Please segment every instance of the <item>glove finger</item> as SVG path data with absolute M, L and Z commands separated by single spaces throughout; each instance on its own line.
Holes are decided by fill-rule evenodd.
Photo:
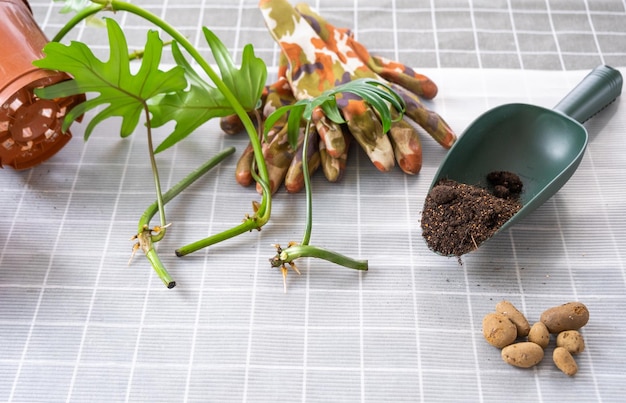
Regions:
M 423 128 L 441 145 L 447 149 L 451 147 L 456 140 L 456 135 L 442 117 L 435 112 L 430 110 L 423 105 L 417 96 L 409 92 L 398 86 L 393 85 L 392 87 L 396 93 L 402 97 L 406 105 L 405 115 L 409 117 Z
M 392 169 L 394 165 L 394 156 L 392 147 L 388 137 L 383 131 L 382 126 L 376 114 L 368 107 L 364 101 L 359 98 L 347 99 L 347 96 L 343 96 L 339 101 L 350 132 L 368 156 L 374 165 L 381 171 L 386 172 Z
M 253 165 L 254 159 L 254 151 L 252 146 L 250 142 L 241 155 L 236 165 L 235 174 L 235 178 L 237 182 L 242 186 L 246 187 L 252 184 L 253 180 L 252 173 L 251 173 Z
M 347 145 L 340 125 L 332 121 L 325 116 L 321 108 L 317 107 L 312 112 L 312 121 L 320 138 L 325 144 L 325 148 L 330 155 L 334 157 L 339 157 L 347 152 Z
M 389 60 L 379 56 L 370 56 L 367 50 L 361 45 L 357 41 L 353 40 L 353 44 L 356 52 L 364 63 L 377 74 L 389 82 L 397 84 L 417 95 L 427 99 L 432 99 L 438 94 L 438 86 L 428 77 L 415 71 L 410 67 L 398 62 Z M 360 45 L 361 49 L 357 50 Z
M 319 153 L 323 172 L 326 178 L 330 182 L 337 182 L 342 178 L 346 168 L 347 162 L 348 150 L 343 154 L 337 157 L 331 156 L 326 150 L 324 142 L 320 141 L 319 146 Z M 347 129 L 344 133 L 346 139 L 346 143 L 349 144 L 350 140 L 350 136 L 346 133 Z
M 237 134 L 243 131 L 244 129 L 243 123 L 238 115 L 231 115 L 220 118 L 220 127 L 226 134 L 231 135 Z
M 290 164 L 296 152 L 290 145 L 288 139 L 288 133 L 287 124 L 272 127 L 267 136 L 268 141 L 263 143 L 263 154 L 269 176 L 269 184 L 271 193 L 275 193 L 280 186 L 282 184 Z M 257 190 L 262 191 L 261 185 L 257 185 Z
M 271 195 L 275 193 L 283 182 L 284 181 L 288 166 L 283 168 L 284 167 L 273 166 L 267 163 L 267 168 L 269 180 L 270 191 Z M 259 194 L 262 194 L 263 190 L 262 186 L 257 182 L 256 189 Z
M 296 193 L 300 191 L 304 188 L 303 161 L 303 149 L 304 141 L 300 141 L 298 148 L 290 165 L 285 178 L 285 188 L 290 193 Z M 307 154 L 306 156 L 308 164 L 309 175 L 311 175 L 320 167 L 320 154 L 318 146 L 320 142 L 318 133 L 311 127 L 309 134 L 307 144 Z M 300 139 L 303 140 L 303 135 Z
M 244 127 L 242 122 L 239 116 L 235 114 L 231 115 L 220 118 L 220 127 L 225 133 L 230 135 L 237 134 L 243 131 Z M 266 101 L 270 86 L 266 85 L 262 93 L 261 98 L 261 110 Z M 256 126 L 258 123 L 257 119 L 257 115 L 255 111 L 250 111 L 248 114 Z
M 402 119 L 393 123 L 389 133 L 394 152 L 395 158 L 402 171 L 408 174 L 416 174 L 421 170 L 422 162 L 422 149 L 419 135 L 415 129 L 405 120 Z

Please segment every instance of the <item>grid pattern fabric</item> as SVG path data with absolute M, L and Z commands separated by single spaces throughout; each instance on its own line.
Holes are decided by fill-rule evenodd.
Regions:
M 623 400 L 626 353 L 621 342 L 626 331 L 626 232 L 624 179 L 626 170 L 626 106 L 619 99 L 585 124 L 591 139 L 580 168 L 560 192 L 523 221 L 458 261 L 431 253 L 421 238 L 419 223 L 423 200 L 445 152 L 433 140 L 423 137 L 424 164 L 419 176 L 378 172 L 358 148 L 351 149 L 346 175 L 336 185 L 314 175 L 314 219 L 312 243 L 369 261 L 370 270 L 363 274 L 317 260 L 303 260 L 299 265 L 302 275 L 289 274 L 287 294 L 283 293 L 281 275 L 266 262 L 274 252 L 271 244 L 300 239 L 304 226 L 304 194 L 276 193 L 270 223 L 259 232 L 249 233 L 184 258 L 172 256 L 175 248 L 238 224 L 259 196 L 232 179 L 237 157 L 229 158 L 168 205 L 168 221 L 175 223 L 157 249 L 179 285 L 168 291 L 141 256 L 128 265 L 132 235 L 142 212 L 155 198 L 143 132 L 120 140 L 116 121 L 106 122 L 84 143 L 81 124 L 73 127 L 75 138 L 57 156 L 29 171 L 0 171 L 0 269 L 0 402 L 337 401 L 362 402 L 437 401 L 499 402 L 504 400 L 614 402 Z M 418 68 L 439 84 L 440 94 L 430 104 L 459 134 L 484 111 L 505 103 L 524 102 L 551 108 L 597 64 L 626 67 L 626 4 L 622 1 L 461 1 L 334 1 L 310 3 L 337 26 L 350 26 L 372 53 L 382 54 Z M 507 366 L 482 337 L 481 320 L 502 298 L 512 301 L 533 323 L 545 308 L 579 300 L 589 306 L 591 321 L 582 331 L 588 348 L 576 358 L 580 372 L 571 379 L 555 369 L 548 354 L 540 365 L 527 371 Z M 278 52 L 260 20 L 255 1 L 151 0 L 135 1 L 171 22 L 208 54 L 198 27 L 204 24 L 214 30 L 237 58 L 245 43 L 252 43 L 274 72 Z M 227 136 L 211 121 L 179 145 L 158 156 L 164 189 L 169 188 L 208 157 L 229 146 L 244 150 L 246 135 Z M 50 36 L 68 17 L 58 14 L 58 3 L 31 1 L 36 18 Z M 106 41 L 101 29 L 83 25 L 69 37 L 92 43 L 94 51 L 107 56 Z M 129 45 L 141 48 L 147 25 L 125 13 L 114 15 L 128 31 Z
M 626 51 L 623 45 L 626 40 L 625 6 L 622 0 L 480 0 L 476 1 L 460 0 L 426 1 L 422 0 L 348 1 L 330 1 L 316 0 L 309 3 L 336 25 L 353 29 L 358 40 L 362 41 L 372 53 L 399 60 L 410 66 L 428 68 L 494 68 L 560 70 L 590 69 L 600 64 L 621 66 L 626 64 Z M 237 57 L 245 44 L 252 43 L 257 53 L 271 65 L 275 62 L 277 49 L 266 29 L 257 7 L 257 1 L 245 0 L 227 2 L 216 0 L 159 1 L 151 0 L 133 1 L 170 22 L 195 42 L 198 47 L 209 53 L 198 27 L 207 26 L 219 36 Z M 48 2 L 32 2 L 32 6 L 46 31 L 53 35 L 68 19 Z M 145 30 L 151 28 L 144 22 L 127 14 L 117 16 L 129 34 L 131 47 L 142 48 L 145 41 Z M 72 34 L 106 53 L 107 42 L 100 29 L 87 27 Z

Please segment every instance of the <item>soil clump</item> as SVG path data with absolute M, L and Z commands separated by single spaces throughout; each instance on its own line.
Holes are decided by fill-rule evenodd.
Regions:
M 490 184 L 489 188 L 465 184 L 446 179 L 440 181 L 434 186 L 426 197 L 421 220 L 422 234 L 430 249 L 442 255 L 449 256 L 460 256 L 478 248 L 480 244 L 489 238 L 522 207 L 519 201 L 519 196 L 523 188 L 523 184 L 520 178 L 514 173 L 505 171 L 492 171 L 487 176 L 487 180 Z

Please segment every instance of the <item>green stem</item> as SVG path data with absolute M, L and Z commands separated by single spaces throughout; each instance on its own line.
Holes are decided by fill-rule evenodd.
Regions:
M 247 232 L 260 228 L 256 218 L 252 217 L 247 219 L 242 223 L 237 226 L 189 244 L 179 248 L 175 252 L 176 256 L 181 257 L 226 240 Z
M 305 129 L 302 152 L 302 165 L 306 196 L 306 223 L 305 232 L 301 244 L 290 246 L 284 250 L 278 246 L 278 253 L 270 261 L 272 267 L 284 267 L 285 264 L 290 264 L 295 260 L 301 257 L 312 257 L 322 259 L 346 267 L 358 270 L 368 270 L 368 260 L 356 260 L 341 254 L 329 250 L 314 246 L 309 245 L 310 238 L 312 230 L 312 188 L 308 166 L 307 150 L 310 125 L 310 121 L 307 121 L 307 125 Z
M 256 212 L 257 215 L 264 216 L 267 209 L 268 211 L 268 217 L 271 210 L 271 192 L 269 184 L 269 176 L 262 178 L 257 174 L 257 163 L 255 158 L 251 170 L 251 174 L 255 182 L 260 184 L 263 195 L 267 194 L 269 197 L 263 197 L 261 202 Z M 257 125 L 256 130 L 259 144 L 261 144 L 263 137 L 263 117 L 257 108 L 253 112 Z M 265 160 L 261 152 L 261 159 L 263 160 L 263 164 L 265 167 Z M 255 150 L 255 156 L 257 155 Z
M 276 256 L 270 260 L 272 267 L 279 267 L 286 263 L 290 263 L 294 260 L 301 257 L 312 257 L 322 259 L 346 267 L 364 271 L 368 270 L 368 260 L 356 260 L 341 254 L 325 249 L 308 245 L 294 245 L 282 250 L 280 250 Z
M 210 236 L 179 248 L 175 251 L 176 255 L 180 257 L 184 256 L 226 240 L 262 227 L 265 222 L 261 222 L 259 216 L 263 216 L 267 210 L 267 212 L 271 211 L 271 196 L 263 199 L 254 215 L 245 219 L 243 223 L 235 227 Z M 256 172 L 256 162 L 251 169 L 252 178 L 261 186 L 264 195 L 272 195 L 269 186 L 269 182 L 258 176 Z
M 312 189 L 308 164 L 308 140 L 311 124 L 307 121 L 304 136 L 302 154 L 302 165 L 305 189 L 306 205 L 306 224 L 303 238 L 301 245 L 305 246 L 309 244 L 312 230 Z
M 87 18 L 91 16 L 96 14 L 106 8 L 106 4 L 102 3 L 100 4 L 93 4 L 81 10 L 74 15 L 57 33 L 52 39 L 51 42 L 59 42 L 77 25 L 82 21 Z
M 160 221 L 160 225 L 162 229 L 156 236 L 152 237 L 152 240 L 156 242 L 160 240 L 165 236 L 167 223 L 161 186 L 157 163 L 154 153 L 152 134 L 150 119 L 150 113 L 147 104 L 144 104 L 144 110 L 146 117 L 146 126 L 148 142 L 148 147 L 151 166 L 152 169 L 156 195 Z
M 205 174 L 211 169 L 221 162 L 227 157 L 235 152 L 235 147 L 229 147 L 214 156 L 202 165 L 192 172 L 163 194 L 163 203 L 168 203 L 184 190 Z M 152 218 L 158 210 L 158 204 L 156 200 L 144 212 L 139 221 L 139 231 L 141 231 L 144 226 L 147 226 Z
M 166 269 L 159 257 L 155 249 L 153 247 L 145 254 L 148 260 L 159 277 L 169 290 L 176 286 L 176 283 Z
M 138 225 L 138 236 L 139 244 L 153 268 L 163 282 L 169 288 L 173 288 L 176 284 L 163 264 L 154 248 L 154 244 L 160 240 L 159 233 L 152 235 L 152 231 L 149 226 L 151 218 L 159 211 L 159 201 L 157 200 L 146 209 L 140 219 Z M 198 168 L 192 172 L 165 193 L 162 195 L 162 203 L 166 204 L 210 170 L 235 151 L 235 147 L 230 147 L 217 154 Z

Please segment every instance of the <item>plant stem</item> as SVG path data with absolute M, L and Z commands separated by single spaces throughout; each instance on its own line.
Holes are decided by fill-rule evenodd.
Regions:
M 311 124 L 307 120 L 304 136 L 302 154 L 302 166 L 305 189 L 306 207 L 306 222 L 304 236 L 301 245 L 305 246 L 309 244 L 312 228 L 312 187 L 309 173 L 308 160 L 308 140 Z
M 235 152 L 235 147 L 228 147 L 217 154 L 195 170 L 189 174 L 166 192 L 163 195 L 163 203 L 168 203 L 185 189 L 188 187 L 227 157 Z M 155 200 L 144 212 L 139 221 L 139 231 L 146 225 L 149 225 L 151 218 L 155 215 L 158 210 L 158 204 Z
M 254 161 L 251 169 L 251 173 L 254 180 L 261 186 L 263 195 L 268 195 L 268 197 L 264 197 L 253 216 L 245 218 L 244 222 L 232 228 L 210 236 L 179 248 L 175 252 L 177 256 L 181 257 L 242 234 L 262 227 L 266 221 L 261 221 L 265 215 L 267 210 L 267 219 L 271 210 L 271 203 L 272 199 L 268 181 L 258 175 L 256 171 L 256 161 Z M 261 122 L 261 117 L 255 109 L 257 116 L 257 122 Z M 261 133 L 261 123 L 259 123 L 259 133 Z
M 159 234 L 165 230 L 162 226 L 155 235 L 152 234 L 153 230 L 149 227 L 150 221 L 159 209 L 159 201 L 157 200 L 146 209 L 140 219 L 138 225 L 138 232 L 137 237 L 140 247 L 150 262 L 153 268 L 160 278 L 168 288 L 173 288 L 176 284 L 161 261 L 154 247 L 154 243 L 158 242 L 162 238 Z M 189 174 L 170 189 L 162 195 L 162 203 L 166 204 L 210 170 L 235 151 L 235 147 L 229 147 L 214 156 L 198 168 Z
M 289 264 L 293 265 L 293 261 L 301 257 L 312 257 L 322 259 L 346 267 L 358 270 L 368 270 L 368 260 L 356 260 L 341 254 L 329 250 L 314 246 L 309 245 L 312 229 L 312 186 L 309 172 L 307 155 L 308 139 L 311 125 L 308 119 L 304 135 L 302 153 L 302 165 L 305 188 L 306 204 L 306 224 L 303 239 L 300 245 L 295 244 L 283 249 L 277 245 L 277 253 L 270 261 L 272 267 L 281 267 L 283 271 L 283 279 L 286 275 L 286 268 L 285 264 Z
M 279 250 L 276 256 L 270 259 L 272 267 L 278 267 L 291 262 L 296 259 L 302 257 L 313 257 L 329 261 L 336 264 L 353 269 L 366 271 L 368 268 L 368 260 L 356 260 L 341 254 L 325 249 L 308 245 L 294 245 L 284 249 L 279 249 Z
M 59 42 L 77 25 L 83 20 L 91 16 L 96 14 L 106 8 L 106 3 L 100 3 L 98 4 L 93 4 L 81 10 L 74 15 L 57 33 L 51 40 L 53 42 Z
M 156 202 L 157 202 L 159 214 L 161 230 L 156 236 L 150 238 L 155 242 L 161 240 L 165 235 L 167 224 L 163 198 L 159 174 L 158 167 L 154 153 L 152 134 L 150 119 L 150 113 L 147 104 L 144 104 L 144 110 L 146 118 L 146 125 L 148 144 L 148 148 L 151 166 L 155 185 L 155 190 L 157 198 Z

